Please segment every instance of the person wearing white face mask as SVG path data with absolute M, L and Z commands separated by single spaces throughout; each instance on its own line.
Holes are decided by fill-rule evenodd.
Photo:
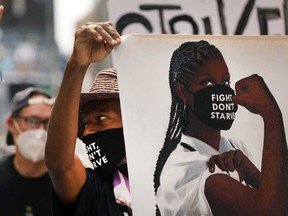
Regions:
M 36 129 L 32 129 L 24 131 L 22 131 L 17 121 L 14 121 L 14 125 L 17 130 L 19 133 L 18 137 L 16 139 L 17 146 L 19 150 L 23 157 L 36 163 L 44 159 L 44 151 L 47 138 L 47 131 L 44 129 L 40 128 Z M 45 121 L 44 124 L 46 124 Z
M 1 207 L 0 214 L 4 216 L 12 215 L 15 216 L 21 216 L 29 214 L 35 216 L 51 216 L 51 206 L 50 197 L 51 181 L 44 160 L 44 153 L 47 134 L 47 128 L 54 100 L 51 96 L 40 89 L 32 87 L 30 87 L 15 94 L 11 101 L 10 108 L 10 114 L 6 121 L 8 127 L 7 144 L 15 144 L 15 154 L 5 157 L 0 160 L 0 203 Z

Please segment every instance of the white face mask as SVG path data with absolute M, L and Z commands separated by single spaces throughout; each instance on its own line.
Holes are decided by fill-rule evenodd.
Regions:
M 40 129 L 30 129 L 26 131 L 20 133 L 18 136 L 15 140 L 19 150 L 22 156 L 26 158 L 28 160 L 30 160 L 34 162 L 38 162 L 44 159 L 45 148 L 47 137 L 47 131 L 43 129 L 39 128 Z M 18 130 L 20 129 L 18 123 L 14 124 Z

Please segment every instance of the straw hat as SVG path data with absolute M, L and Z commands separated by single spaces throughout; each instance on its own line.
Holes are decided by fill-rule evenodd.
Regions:
M 112 68 L 108 68 L 108 69 L 101 70 L 101 71 L 97 73 L 95 77 L 92 85 L 88 93 L 83 93 L 81 94 L 80 105 L 83 105 L 82 106 L 86 103 L 93 100 L 104 99 L 119 99 L 119 91 L 117 79 L 117 72 L 116 70 Z
M 119 91 L 117 79 L 117 73 L 116 69 L 112 68 L 107 68 L 109 69 L 105 69 L 98 72 L 95 77 L 91 87 L 88 93 L 82 93 L 81 95 L 79 112 L 80 110 L 79 116 L 78 133 L 78 137 L 82 137 L 83 132 L 84 128 L 83 121 L 83 111 L 82 107 L 88 102 L 101 99 L 119 99 Z

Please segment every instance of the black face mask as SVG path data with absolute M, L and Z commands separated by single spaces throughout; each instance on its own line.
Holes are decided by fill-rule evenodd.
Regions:
M 82 141 L 85 143 L 88 156 L 94 168 L 95 172 L 100 174 L 105 175 L 113 173 L 121 161 L 126 155 L 125 148 L 123 130 L 123 128 L 117 128 L 115 129 L 110 129 L 101 131 L 82 137 Z
M 235 118 L 235 114 L 238 108 L 237 104 L 232 102 L 232 96 L 235 96 L 234 90 L 227 86 L 222 84 L 218 85 L 214 85 L 200 90 L 194 93 L 189 92 L 194 95 L 194 110 L 192 110 L 195 114 L 202 122 L 211 127 L 223 130 L 229 130 Z

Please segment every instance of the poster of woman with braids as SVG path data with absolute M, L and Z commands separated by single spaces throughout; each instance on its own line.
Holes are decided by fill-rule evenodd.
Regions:
M 120 99 L 124 125 L 124 131 L 134 213 L 141 215 L 280 215 L 288 215 L 288 154 L 285 133 L 287 133 L 287 109 L 288 101 L 284 94 L 287 90 L 285 83 L 287 79 L 288 38 L 284 36 L 271 36 L 267 37 L 255 36 L 219 36 L 157 35 L 129 35 L 123 38 L 123 43 L 115 53 L 115 62 L 119 72 Z

